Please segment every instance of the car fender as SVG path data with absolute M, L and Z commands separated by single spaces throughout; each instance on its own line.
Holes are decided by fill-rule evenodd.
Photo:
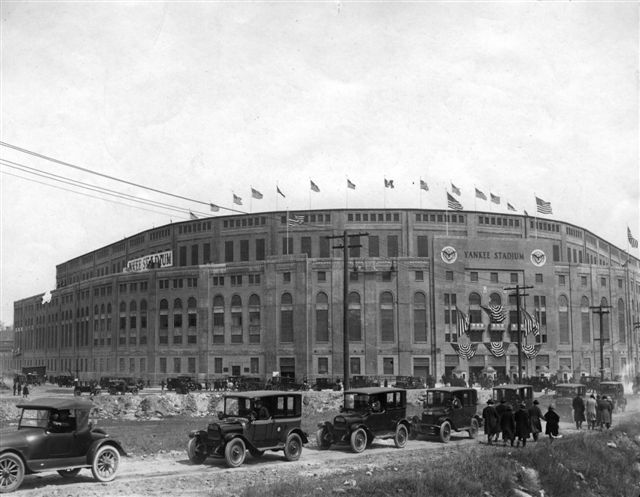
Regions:
M 403 425 L 408 429 L 406 430 L 410 430 L 411 426 L 411 422 L 409 419 L 405 418 L 398 420 L 398 422 L 396 424 L 396 430 L 398 425 Z
M 293 428 L 288 434 L 288 436 L 295 433 L 299 435 L 302 440 L 304 444 L 308 443 L 308 436 L 302 429 L 298 428 Z
M 125 452 L 120 443 L 116 440 L 109 438 L 105 438 L 94 441 L 87 452 L 87 464 L 91 465 L 95 456 L 95 455 L 99 448 L 105 445 L 110 445 L 116 448 L 122 457 L 123 456 L 128 457 L 127 453 Z
M 25 469 L 25 474 L 31 474 L 34 472 L 29 466 L 28 462 L 20 451 L 11 448 L 4 450 L 0 451 L 0 455 L 10 453 L 14 454 L 19 457 L 22 461 L 24 465 Z
M 194 430 L 190 432 L 189 433 L 189 438 L 196 438 L 201 437 L 206 439 L 208 435 L 207 431 L 205 430 Z
M 369 440 L 374 440 L 372 439 L 376 437 L 373 433 L 365 423 L 352 423 L 349 428 L 349 432 L 352 433 L 361 428 L 365 431 Z

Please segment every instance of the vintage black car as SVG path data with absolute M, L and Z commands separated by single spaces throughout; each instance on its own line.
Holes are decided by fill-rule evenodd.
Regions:
M 22 409 L 17 431 L 3 434 L 0 440 L 0 494 L 16 490 L 21 484 L 25 475 L 47 471 L 56 471 L 64 478 L 75 477 L 82 468 L 91 468 L 94 478 L 102 483 L 114 480 L 120 461 L 120 456 L 126 455 L 119 441 L 109 437 L 103 430 L 93 427 L 89 420 L 90 411 L 93 406 L 92 402 L 76 397 L 46 397 L 16 405 Z
M 513 407 L 514 412 L 518 410 L 520 404 L 524 402 L 527 408 L 531 407 L 533 403 L 533 389 L 532 385 L 510 384 L 505 384 L 503 385 L 495 386 L 492 391 L 493 395 L 493 400 L 497 403 L 504 399 L 509 404 Z
M 309 442 L 306 433 L 301 429 L 302 397 L 300 393 L 277 391 L 255 391 L 230 393 L 224 396 L 224 411 L 218 413 L 219 420 L 209 424 L 206 430 L 193 431 L 189 433 L 187 453 L 192 463 L 201 464 L 210 456 L 223 456 L 229 467 L 237 467 L 243 464 L 247 450 L 253 457 L 260 457 L 267 451 L 283 451 L 286 461 L 295 461 L 300 457 L 304 443 Z
M 186 394 L 192 391 L 198 390 L 202 390 L 202 385 L 194 380 L 192 376 L 179 376 L 174 378 L 168 378 L 166 384 L 168 390 L 173 390 L 179 394 Z
M 415 416 L 412 420 L 410 437 L 416 437 L 420 435 L 435 436 L 445 443 L 449 441 L 452 431 L 467 431 L 471 439 L 476 437 L 482 420 L 477 414 L 477 392 L 474 388 L 456 387 L 444 387 L 442 388 L 434 388 L 426 390 L 426 398 L 423 404 L 424 410 L 421 417 Z
M 91 395 L 91 396 L 100 394 L 102 390 L 101 386 L 99 385 L 97 381 L 93 380 L 91 381 L 80 381 L 76 382 L 74 389 L 74 395 L 80 396 L 83 393 L 87 393 Z
M 110 381 L 107 388 L 110 395 L 123 395 L 127 393 L 136 394 L 138 393 L 138 388 L 136 384 L 132 384 L 122 379 Z
M 587 388 L 585 384 L 563 383 L 558 383 L 555 388 L 554 402 L 556 411 L 560 415 L 561 419 L 573 419 L 573 400 L 578 394 L 582 396 L 583 400 L 586 400 L 586 394 Z
M 604 381 L 600 383 L 598 390 L 599 395 L 606 395 L 612 402 L 614 411 L 625 411 L 627 402 L 624 392 L 624 387 L 623 383 L 614 381 Z
M 359 453 L 372 444 L 375 438 L 385 439 L 393 438 L 396 447 L 401 448 L 406 445 L 410 427 L 409 421 L 406 417 L 406 390 L 400 389 L 377 387 L 354 389 L 344 392 L 344 403 L 339 414 L 334 418 L 333 423 L 328 421 L 318 424 L 317 438 L 318 448 L 327 449 L 333 444 L 340 443 L 348 443 L 354 452 Z

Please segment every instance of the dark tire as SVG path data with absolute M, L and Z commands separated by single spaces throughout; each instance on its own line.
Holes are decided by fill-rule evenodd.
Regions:
M 225 459 L 228 466 L 233 468 L 238 467 L 242 465 L 245 459 L 246 455 L 246 447 L 242 439 L 236 438 L 230 441 L 226 444 L 225 451 Z
M 0 493 L 5 493 L 12 492 L 19 488 L 24 478 L 25 472 L 24 464 L 21 458 L 15 454 L 11 453 L 5 453 L 0 456 Z
M 360 428 L 352 432 L 350 439 L 350 444 L 353 451 L 357 453 L 364 451 L 367 445 L 367 435 L 364 429 Z
M 324 450 L 329 449 L 331 445 L 331 440 L 329 432 L 327 428 L 323 427 L 317 431 L 316 437 L 317 441 L 317 445 L 319 449 Z
M 201 464 L 207 459 L 208 455 L 206 444 L 198 437 L 194 437 L 189 439 L 187 447 L 187 453 L 189 458 L 192 463 L 197 464 Z
M 440 428 L 440 433 L 439 435 L 441 442 L 445 443 L 449 442 L 451 435 L 451 427 L 450 422 L 446 421 L 444 422 L 443 422 Z
M 59 470 L 57 471 L 60 476 L 64 478 L 72 478 L 78 475 L 78 474 L 81 470 L 81 468 L 74 468 L 76 469 L 63 470 Z
M 95 479 L 101 482 L 107 482 L 111 481 L 115 478 L 120 462 L 120 455 L 118 449 L 111 445 L 102 445 L 97 451 L 93 459 L 91 470 Z
M 477 419 L 476 418 L 472 418 L 471 422 L 471 426 L 469 430 L 468 429 L 469 436 L 472 440 L 476 438 L 479 431 L 479 424 Z
M 397 448 L 403 448 L 406 446 L 409 434 L 407 428 L 404 424 L 398 424 L 395 432 L 394 439 L 394 443 Z
M 301 436 L 296 433 L 291 433 L 287 438 L 284 449 L 284 456 L 287 461 L 295 461 L 299 459 L 303 448 Z

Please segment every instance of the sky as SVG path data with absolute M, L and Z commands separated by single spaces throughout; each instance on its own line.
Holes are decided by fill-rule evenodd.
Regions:
M 552 204 L 551 218 L 576 224 L 626 250 L 628 228 L 640 239 L 639 94 L 639 4 L 635 2 L 45 2 L 0 2 L 1 141 L 69 164 L 190 199 L 223 207 L 216 215 L 230 214 L 224 207 L 250 212 L 336 208 L 445 208 L 452 182 L 463 191 L 459 199 L 465 209 L 506 212 L 506 202 L 533 215 L 536 195 Z M 204 216 L 206 204 L 165 196 L 44 159 L 0 145 L 1 245 L 0 322 L 13 324 L 13 302 L 55 288 L 55 265 L 144 230 L 189 218 L 189 210 Z M 33 171 L 65 177 L 175 206 L 174 210 L 131 203 L 33 175 Z M 474 198 L 475 189 L 501 196 L 500 206 Z M 263 199 L 251 199 L 251 187 L 263 193 Z M 384 189 L 384 178 L 394 180 L 394 189 Z M 242 207 L 231 203 L 234 193 L 243 199 Z M 429 185 L 428 193 L 419 189 L 420 178 Z M 321 191 L 310 192 L 310 179 Z M 357 186 L 347 191 L 347 178 Z M 287 197 L 277 196 L 276 184 Z

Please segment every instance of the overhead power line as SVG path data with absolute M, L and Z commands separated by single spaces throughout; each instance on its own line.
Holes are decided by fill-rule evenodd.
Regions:
M 17 151 L 26 154 L 71 168 L 119 182 L 157 193 L 192 202 L 210 206 L 211 202 L 203 201 L 179 195 L 169 192 L 140 184 L 95 171 L 87 168 L 76 165 L 42 154 L 14 145 L 10 144 L 6 142 L 0 141 L 0 145 Z M 214 204 L 221 209 L 237 213 L 246 214 L 246 212 L 223 206 L 217 203 Z

